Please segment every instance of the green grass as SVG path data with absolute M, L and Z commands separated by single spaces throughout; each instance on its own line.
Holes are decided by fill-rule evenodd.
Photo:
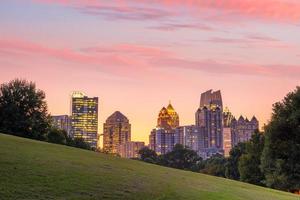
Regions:
M 122 159 L 103 154 L 78 149 L 64 146 L 46 143 L 12 136 L 0 134 L 0 199 L 6 200 L 15 199 L 53 199 L 57 200 L 74 199 L 82 199 L 86 200 L 93 199 L 152 199 L 173 199 L 228 200 L 300 200 L 299 196 L 291 194 L 230 180 L 184 171 L 153 165 L 137 161 Z

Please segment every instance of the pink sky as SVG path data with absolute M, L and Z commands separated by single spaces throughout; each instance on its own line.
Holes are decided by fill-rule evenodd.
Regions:
M 53 114 L 69 114 L 70 102 L 69 96 L 73 90 L 80 90 L 91 96 L 98 96 L 100 100 L 100 116 L 99 131 L 102 132 L 103 123 L 110 114 L 117 110 L 127 115 L 132 125 L 132 140 L 148 141 L 148 135 L 155 126 L 158 113 L 162 106 L 167 106 L 169 99 L 179 114 L 181 125 L 194 124 L 194 113 L 198 107 L 200 94 L 209 89 L 221 89 L 224 103 L 237 116 L 242 114 L 247 117 L 257 116 L 262 126 L 270 117 L 273 102 L 280 100 L 300 83 L 300 2 L 295 0 L 226 0 L 222 1 L 212 0 L 133 0 L 129 1 L 121 0 L 104 1 L 98 0 L 4 0 L 0 6 L 0 83 L 16 78 L 23 78 L 36 82 L 38 87 L 46 92 L 49 110 Z

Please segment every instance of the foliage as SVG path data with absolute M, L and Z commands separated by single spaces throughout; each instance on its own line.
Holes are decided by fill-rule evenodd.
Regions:
M 285 190 L 300 190 L 300 117 L 300 87 L 297 87 L 295 91 L 288 94 L 287 95 L 282 102 L 278 102 L 273 105 L 273 111 L 271 121 L 265 128 L 265 145 L 263 151 L 261 160 L 262 164 L 262 169 L 266 179 L 266 185 L 273 188 Z
M 41 90 L 37 89 L 35 84 L 32 82 L 28 82 L 25 80 L 16 79 L 9 82 L 10 83 L 5 83 L 0 86 L 0 131 L 7 133 L 12 134 L 19 136 L 31 138 L 41 140 L 46 140 L 46 135 L 49 129 L 50 125 L 50 118 L 47 111 L 47 105 L 45 99 L 45 93 Z
M 239 161 L 238 168 L 238 170 L 240 174 L 240 179 L 241 181 L 259 185 L 263 185 L 264 176 L 260 168 L 261 163 L 260 160 L 264 145 L 264 136 L 263 134 L 256 131 L 252 136 L 249 142 L 246 143 L 246 153 L 242 155 Z
M 240 158 L 246 151 L 246 144 L 244 143 L 239 143 L 238 145 L 232 148 L 229 154 L 229 156 L 227 160 L 227 162 L 225 166 L 225 175 L 226 177 L 231 179 L 238 180 L 240 179 L 240 174 L 238 168 L 238 163 Z
M 61 130 L 56 128 L 52 128 L 49 132 L 47 136 L 48 136 L 48 142 L 59 144 L 66 144 L 67 142 L 67 138 L 66 140 L 67 134 L 65 130 Z
M 196 152 L 190 149 L 182 147 L 184 145 L 176 144 L 172 151 L 162 156 L 162 164 L 165 166 L 171 167 L 173 168 L 190 170 L 194 169 L 197 164 L 201 161 L 201 159 L 197 154 Z
M 206 160 L 204 160 L 202 164 L 203 168 L 201 169 L 200 170 L 201 173 L 203 173 L 207 174 L 221 177 L 225 177 L 225 168 L 226 160 L 223 155 L 217 154 L 215 154 L 210 158 Z
M 141 160 L 149 163 L 156 163 L 157 161 L 157 155 L 155 151 L 148 148 L 149 147 L 145 147 L 141 149 L 140 148 L 139 153 L 138 151 Z
M 83 149 L 92 150 L 92 149 L 89 144 L 90 143 L 85 142 L 84 138 L 78 137 L 77 137 L 73 139 L 74 143 L 73 142 L 74 146 L 73 144 L 74 147 Z

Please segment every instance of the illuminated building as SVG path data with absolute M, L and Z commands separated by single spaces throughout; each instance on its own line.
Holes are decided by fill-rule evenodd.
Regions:
M 204 128 L 204 146 L 207 153 L 207 157 L 208 157 L 216 153 L 224 154 L 223 153 L 223 106 L 222 99 L 220 91 L 212 92 L 214 91 L 210 90 L 201 94 L 200 105 L 199 109 L 196 111 L 195 118 L 196 126 Z
M 246 117 L 246 119 L 242 116 L 241 115 L 237 121 L 235 118 L 234 118 L 231 123 L 231 128 L 232 136 L 231 134 L 232 140 L 232 145 L 233 147 L 237 145 L 238 143 L 243 142 L 249 141 L 254 132 L 259 129 L 259 123 L 257 119 L 253 116 L 250 122 Z
M 166 109 L 164 106 L 160 111 L 158 116 L 157 125 L 156 129 L 153 129 L 149 137 L 149 145 L 150 149 L 154 150 L 158 154 L 164 154 L 168 152 L 172 151 L 173 148 L 175 143 L 175 130 L 179 125 L 179 117 L 177 113 L 174 109 L 170 102 Z
M 109 116 L 104 124 L 103 131 L 103 147 L 104 151 L 110 153 L 117 154 L 118 152 L 119 145 L 125 144 L 127 142 L 131 141 L 131 126 L 127 117 L 122 114 L 121 112 L 117 111 L 110 116 Z
M 229 153 L 232 147 L 232 142 L 231 135 L 232 137 L 231 124 L 233 123 L 231 123 L 234 118 L 232 114 L 231 113 L 228 108 L 225 108 L 223 114 L 223 140 L 224 156 L 227 157 L 229 156 Z
M 181 144 L 185 147 L 187 147 L 195 151 L 199 156 L 204 157 L 202 154 L 203 151 L 205 147 L 204 142 L 204 127 L 201 127 L 193 125 L 188 125 L 190 126 L 181 126 L 177 128 L 176 127 L 175 136 L 175 144 Z
M 95 148 L 97 147 L 98 133 L 98 97 L 88 98 L 84 93 L 80 92 L 75 92 L 72 94 L 71 103 L 71 134 L 73 138 L 83 138 L 86 142 L 90 144 L 90 146 Z
M 146 146 L 145 145 L 144 142 L 128 141 L 123 144 L 119 145 L 118 149 L 118 153 L 121 157 L 126 158 L 138 158 L 139 154 L 138 155 L 139 150 Z
M 157 127 L 159 128 L 163 128 L 167 130 L 174 129 L 179 126 L 179 117 L 177 113 L 174 109 L 170 102 L 166 109 L 164 106 L 161 110 L 160 110 L 157 122 Z
M 59 115 L 55 116 L 52 116 L 52 120 L 53 126 L 59 129 L 65 130 L 67 134 L 70 134 L 71 126 L 71 120 L 69 116 L 67 115 Z

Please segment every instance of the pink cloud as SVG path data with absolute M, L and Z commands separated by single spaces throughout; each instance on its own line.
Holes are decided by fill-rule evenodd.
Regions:
M 293 46 L 277 39 L 270 37 L 261 35 L 253 34 L 249 34 L 251 35 L 247 35 L 242 38 L 233 38 L 217 37 L 213 37 L 209 39 L 205 40 L 207 42 L 221 44 L 236 45 L 241 48 L 257 47 L 260 48 L 280 49 L 291 49 L 294 47 Z
M 281 77 L 300 78 L 300 65 L 271 65 L 273 64 L 267 65 L 262 65 L 250 63 L 248 64 L 244 63 L 232 62 L 228 62 L 213 60 L 208 59 L 204 60 L 193 61 L 179 58 L 173 58 L 169 59 L 159 60 L 153 63 L 157 65 L 162 66 L 168 67 L 168 66 L 177 68 L 193 70 L 201 71 L 216 74 L 232 74 L 258 76 Z
M 76 0 L 72 1 L 62 0 L 35 0 L 36 2 L 53 3 L 78 8 L 83 12 L 91 14 L 98 14 L 105 15 L 111 18 L 140 20 L 164 18 L 168 16 L 173 16 L 180 13 L 179 10 L 185 9 L 189 9 L 188 13 L 192 16 L 210 16 L 210 19 L 218 20 L 222 20 L 222 18 L 229 18 L 232 20 L 238 20 L 237 16 L 249 17 L 253 19 L 262 19 L 276 21 L 300 22 L 300 2 L 293 0 L 216 0 L 154 0 L 150 1 L 146 0 L 118 1 L 84 0 Z M 215 11 L 218 11 L 217 16 Z
M 153 29 L 164 31 L 171 31 L 183 29 L 196 29 L 204 31 L 213 31 L 216 29 L 212 27 L 207 25 L 203 24 L 182 23 L 166 23 L 156 26 L 152 26 L 148 28 Z
M 20 58 L 19 54 L 26 54 L 29 58 L 33 60 L 38 57 L 54 58 L 82 66 L 90 66 L 106 72 L 115 74 L 119 76 L 125 76 L 148 75 L 149 70 L 154 69 L 176 68 L 184 70 L 194 70 L 217 74 L 229 74 L 250 75 L 269 76 L 300 78 L 300 66 L 296 65 L 286 65 L 274 64 L 264 65 L 249 63 L 232 62 L 224 61 L 222 58 L 216 59 L 192 60 L 183 58 L 183 57 L 172 52 L 157 47 L 131 44 L 121 44 L 109 46 L 84 48 L 80 51 L 78 51 L 66 48 L 57 48 L 49 47 L 31 42 L 13 39 L 7 40 L 2 39 L 0 42 L 0 52 L 9 55 L 14 56 L 16 59 Z

